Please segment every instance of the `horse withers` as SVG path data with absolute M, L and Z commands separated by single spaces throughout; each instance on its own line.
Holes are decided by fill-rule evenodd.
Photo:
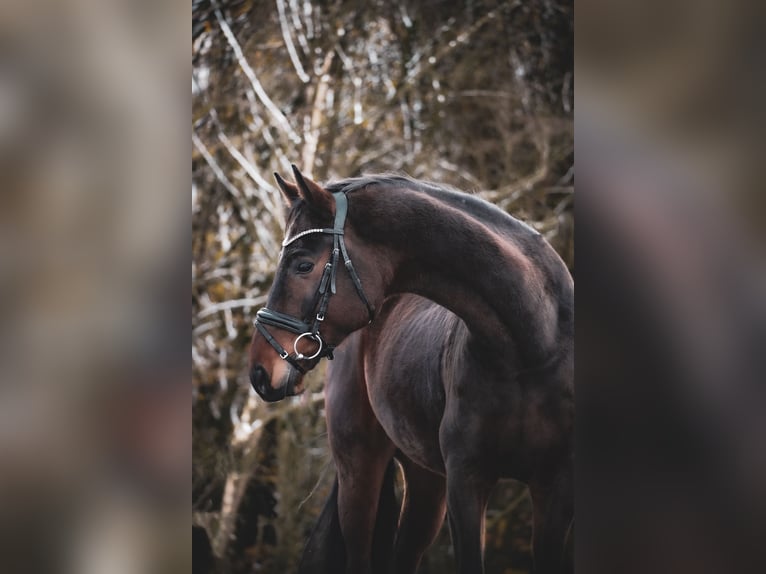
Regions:
M 499 478 L 514 478 L 528 483 L 534 507 L 534 553 L 536 572 L 561 572 L 572 567 L 565 559 L 565 541 L 573 520 L 573 281 L 560 257 L 535 230 L 474 196 L 398 176 L 370 176 L 345 180 L 322 187 L 294 169 L 295 185 L 275 176 L 287 201 L 287 233 L 266 308 L 259 311 L 250 352 L 252 385 L 265 400 L 275 400 L 303 392 L 303 375 L 355 331 L 367 325 L 350 356 L 338 351 L 338 364 L 331 367 L 326 390 L 330 444 L 338 470 L 337 508 L 349 572 L 373 573 L 373 547 L 378 501 L 391 457 L 397 454 L 403 465 L 408 490 L 430 495 L 405 498 L 393 560 L 398 572 L 413 572 L 441 519 L 444 500 L 460 574 L 483 572 L 484 518 L 489 493 Z M 417 507 L 419 501 L 430 508 L 430 514 Z

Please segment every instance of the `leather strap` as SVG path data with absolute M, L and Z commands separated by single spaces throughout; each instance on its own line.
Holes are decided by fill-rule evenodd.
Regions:
M 269 325 L 298 334 L 300 334 L 311 330 L 311 326 L 288 315 L 265 308 L 261 308 L 256 315 L 256 322 Z
M 368 300 L 361 284 L 361 281 L 355 269 L 346 249 L 344 238 L 340 238 L 340 245 L 344 260 L 344 264 L 348 271 L 358 295 L 365 305 L 367 309 L 369 318 L 369 322 L 372 322 L 374 315 L 374 309 Z
M 305 370 L 298 362 L 296 358 L 290 355 L 268 331 L 261 322 L 256 321 L 255 326 L 268 343 L 275 349 L 282 359 L 284 359 L 301 373 L 306 374 Z

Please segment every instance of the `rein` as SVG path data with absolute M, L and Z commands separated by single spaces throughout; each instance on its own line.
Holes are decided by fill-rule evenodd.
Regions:
M 255 326 L 268 343 L 273 347 L 280 357 L 301 373 L 305 375 L 306 371 L 297 361 L 327 357 L 332 361 L 334 347 L 325 343 L 321 337 L 319 329 L 324 320 L 330 298 L 336 291 L 336 277 L 339 256 L 343 256 L 344 264 L 349 273 L 357 293 L 367 308 L 370 323 L 374 316 L 374 311 L 365 294 L 358 276 L 348 254 L 344 238 L 344 229 L 348 206 L 347 196 L 342 192 L 332 193 L 335 201 L 336 208 L 333 228 L 315 228 L 306 230 L 282 242 L 283 249 L 300 238 L 310 234 L 333 234 L 333 245 L 330 259 L 325 265 L 316 294 L 317 303 L 315 307 L 316 312 L 311 323 L 264 307 L 257 312 Z M 283 348 L 266 328 L 266 325 L 291 332 L 298 335 L 293 343 L 293 355 Z M 304 338 L 314 341 L 320 346 L 313 355 L 305 356 L 298 349 L 298 343 Z

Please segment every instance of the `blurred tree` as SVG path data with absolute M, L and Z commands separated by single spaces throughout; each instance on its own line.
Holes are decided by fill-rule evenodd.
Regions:
M 251 392 L 246 371 L 246 352 L 255 310 L 264 303 L 283 232 L 281 200 L 270 175 L 274 170 L 289 174 L 291 162 L 320 181 L 380 171 L 398 171 L 480 194 L 543 232 L 573 270 L 573 5 L 563 0 L 512 1 L 374 0 L 363 4 L 349 0 L 277 0 L 271 3 L 242 0 L 192 0 L 193 73 L 192 90 L 192 324 L 194 469 L 194 523 L 207 529 L 215 553 L 230 571 L 283 572 L 295 566 L 301 545 L 318 513 L 332 475 L 323 426 L 320 371 L 313 374 L 306 397 L 275 405 L 265 405 Z M 510 483 L 496 493 L 488 518 L 488 572 L 512 564 L 518 569 L 528 568 L 529 505 L 519 484 Z M 443 533 L 422 569 L 439 573 L 451 569 L 448 534 Z

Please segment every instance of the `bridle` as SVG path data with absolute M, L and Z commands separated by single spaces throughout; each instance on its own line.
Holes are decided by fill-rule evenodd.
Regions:
M 344 238 L 344 228 L 348 207 L 348 201 L 344 192 L 333 193 L 336 208 L 333 228 L 316 228 L 305 230 L 282 242 L 283 249 L 303 236 L 317 233 L 333 235 L 333 245 L 330 259 L 325 265 L 315 297 L 317 301 L 314 307 L 316 312 L 311 323 L 296 318 L 264 307 L 257 312 L 255 326 L 268 343 L 273 347 L 280 357 L 304 375 L 307 371 L 297 362 L 300 360 L 309 360 L 326 357 L 332 360 L 334 347 L 322 340 L 319 330 L 321 324 L 324 320 L 331 295 L 336 293 L 336 275 L 339 256 L 343 256 L 345 266 L 348 271 L 358 295 L 367 308 L 370 323 L 374 316 L 374 310 L 364 292 L 359 278 L 348 254 Z M 289 331 L 298 335 L 293 343 L 294 354 L 288 353 L 268 331 L 266 325 Z M 310 356 L 303 355 L 298 349 L 298 344 L 304 337 L 319 344 L 318 350 Z

